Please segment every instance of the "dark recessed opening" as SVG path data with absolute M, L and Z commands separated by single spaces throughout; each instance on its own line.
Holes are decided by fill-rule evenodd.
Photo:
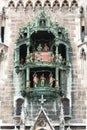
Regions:
M 39 32 L 34 32 L 31 36 L 31 41 L 39 43 L 50 42 L 54 39 L 54 35 L 50 32 L 44 31 L 37 31 Z
M 85 34 L 85 26 L 81 26 L 81 38 L 82 42 L 84 42 Z
M 3 25 L 1 28 L 1 42 L 4 42 L 4 33 L 5 27 Z
M 27 46 L 24 44 L 25 45 L 21 45 L 20 48 L 20 63 L 23 64 L 25 63 L 26 59 L 27 50 Z
M 66 46 L 62 44 L 60 44 L 58 48 L 58 52 L 62 57 L 62 61 L 66 62 Z M 64 64 L 65 64 L 65 63 L 64 62 Z
M 37 51 L 37 48 L 40 43 L 42 47 L 42 51 L 44 47 L 45 45 L 46 44 L 49 48 L 49 52 L 51 50 L 54 43 L 54 36 L 51 32 L 43 31 L 37 31 L 39 32 L 34 32 L 31 36 L 31 42 L 33 46 L 33 49 L 32 46 L 30 50 L 31 50 L 32 53 L 32 50 Z

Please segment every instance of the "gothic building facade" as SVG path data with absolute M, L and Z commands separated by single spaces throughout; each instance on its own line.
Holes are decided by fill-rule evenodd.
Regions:
M 86 70 L 87 62 L 87 4 L 86 0 L 23 0 L 1 0 L 0 7 L 0 75 L 1 73 L 0 80 L 0 128 L 5 130 L 10 129 L 18 129 L 23 130 L 27 129 L 38 130 L 63 130 L 67 129 L 77 130 L 81 129 L 82 130 L 87 129 L 87 90 L 87 81 L 86 83 L 87 75 L 87 68 Z

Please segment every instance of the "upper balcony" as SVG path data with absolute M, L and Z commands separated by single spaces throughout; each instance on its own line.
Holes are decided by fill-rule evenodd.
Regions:
M 54 67 L 58 66 L 62 68 L 65 68 L 70 65 L 69 64 L 65 59 L 65 58 L 62 57 L 61 54 L 57 55 L 56 55 L 51 51 L 46 51 L 48 52 L 44 51 L 45 52 L 38 51 L 40 52 L 37 51 L 33 53 L 30 53 L 28 57 L 24 60 L 24 59 L 21 60 L 19 66 L 19 70 L 27 69 L 25 68 L 27 67 L 31 67 L 29 68 L 38 67 L 45 67 L 43 66 L 48 67 Z
M 40 44 L 36 46 L 36 49 L 35 47 L 33 52 L 32 50 L 34 49 L 31 47 L 29 47 L 29 52 L 31 53 L 27 54 L 27 49 L 26 45 L 19 46 L 21 47 L 17 50 L 19 51 L 16 50 L 16 57 L 15 66 L 17 69 L 18 70 L 25 70 L 28 66 L 29 68 L 40 67 L 51 67 L 55 68 L 57 67 L 62 69 L 66 69 L 70 67 L 69 51 L 67 47 L 65 45 L 61 44 L 60 43 L 58 47 L 57 48 L 54 44 L 52 48 L 51 48 L 47 45 L 50 45 L 45 43 L 41 44 Z
M 70 42 L 69 42 L 67 30 L 63 27 L 59 26 L 57 22 L 53 23 L 50 20 L 49 16 L 46 16 L 46 15 L 43 9 L 38 17 L 37 16 L 32 26 L 29 22 L 28 25 L 25 27 L 20 29 L 19 31 L 19 35 L 18 39 L 16 43 L 15 50 L 15 67 L 20 70 L 23 70 L 27 68 L 27 67 L 31 68 L 38 67 L 60 67 L 64 69 L 68 68 L 70 62 L 69 55 Z

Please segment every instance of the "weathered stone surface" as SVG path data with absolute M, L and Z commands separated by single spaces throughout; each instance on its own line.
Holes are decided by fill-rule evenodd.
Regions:
M 30 9 L 26 11 L 24 11 L 24 8 L 20 7 L 22 8 L 14 9 L 6 8 L 6 14 L 7 18 L 5 21 L 5 40 L 4 45 L 5 43 L 8 47 L 7 51 L 5 51 L 7 57 L 1 62 L 0 63 L 0 99 L 1 103 L 0 110 L 0 118 L 3 122 L 4 123 L 12 123 L 12 121 L 13 115 L 12 115 L 14 103 L 14 92 L 15 90 L 14 85 L 19 85 L 17 81 L 14 84 L 13 78 L 14 60 L 14 45 L 18 36 L 18 34 L 19 28 L 25 26 L 29 21 L 32 25 L 32 23 L 35 19 L 35 14 L 36 12 Z M 60 11 L 53 13 L 54 12 L 50 11 L 51 17 L 52 18 L 50 18 L 52 22 L 56 20 L 60 23 L 60 25 L 65 27 L 68 29 L 71 47 L 72 47 L 72 53 L 71 57 L 72 61 L 72 73 L 73 71 L 72 77 L 71 96 L 71 105 L 72 117 L 71 121 L 75 123 L 78 122 L 80 123 L 85 122 L 86 116 L 86 105 L 85 100 L 87 100 L 87 92 L 86 94 L 87 88 L 87 72 L 86 68 L 82 68 L 83 64 L 81 61 L 80 57 L 78 57 L 80 48 L 84 47 L 82 46 L 78 48 L 78 44 L 80 32 L 80 18 L 77 14 L 77 12 L 75 13 L 74 14 L 68 11 L 67 14 L 71 14 L 69 15 L 64 14 L 60 9 Z M 0 4 L 0 8 L 1 8 L 8 5 L 8 1 L 3 2 L 5 3 Z M 71 128 L 74 130 L 84 130 L 84 127 L 79 127 L 77 128 Z M 86 66 L 87 66 L 87 61 L 85 62 Z M 87 51 L 87 47 L 85 47 L 86 49 L 86 53 Z M 85 74 L 85 78 L 83 78 L 84 76 Z M 35 3 L 35 1 L 32 2 Z M 47 14 L 49 13 L 47 12 L 46 12 Z M 79 0 L 81 1 L 83 0 Z M 84 74 L 83 72 L 84 70 Z

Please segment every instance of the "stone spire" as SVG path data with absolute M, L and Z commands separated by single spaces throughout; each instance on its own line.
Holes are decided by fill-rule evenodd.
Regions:
M 60 130 L 65 130 L 65 125 L 64 114 L 63 105 L 61 101 L 60 112 Z
M 22 107 L 21 118 L 20 130 L 25 130 L 25 118 L 24 107 L 22 103 Z

